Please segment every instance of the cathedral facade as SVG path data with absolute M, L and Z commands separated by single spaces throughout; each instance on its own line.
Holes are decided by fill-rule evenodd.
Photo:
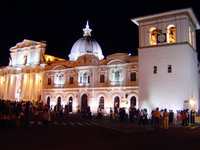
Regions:
M 93 114 L 97 112 L 98 107 L 102 107 L 104 114 L 109 114 L 110 109 L 115 107 L 120 108 L 128 108 L 133 107 L 151 110 L 157 107 L 170 109 L 175 111 L 187 108 L 194 110 L 199 110 L 199 84 L 198 62 L 197 58 L 195 30 L 200 27 L 193 12 L 191 9 L 183 9 L 154 15 L 131 19 L 135 24 L 139 26 L 139 41 L 138 56 L 132 56 L 126 53 L 117 53 L 109 55 L 104 58 L 102 49 L 96 40 L 91 37 L 91 30 L 87 21 L 87 26 L 83 29 L 83 37 L 77 40 L 74 44 L 69 55 L 69 60 L 59 58 L 45 54 L 46 48 L 46 43 L 29 40 L 25 40 L 10 48 L 10 60 L 9 65 L 0 69 L 0 99 L 9 100 L 40 102 L 47 104 L 50 107 L 67 105 L 71 113 L 75 113 L 79 110 L 90 107 Z

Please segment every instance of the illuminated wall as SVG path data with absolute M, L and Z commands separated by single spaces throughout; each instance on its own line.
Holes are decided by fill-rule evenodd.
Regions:
M 138 50 L 139 64 L 139 108 L 146 108 L 150 110 L 160 107 L 161 110 L 165 108 L 173 110 L 176 112 L 176 110 L 181 110 L 187 108 L 192 109 L 197 111 L 199 108 L 199 91 L 198 82 L 199 84 L 198 75 L 198 65 L 196 48 L 196 44 L 194 41 L 196 40 L 195 33 L 195 29 L 199 29 L 199 24 L 192 10 L 193 9 L 182 9 L 153 15 L 136 18 L 132 20 L 135 24 L 139 26 L 139 46 Z M 151 30 L 156 28 L 158 33 L 157 39 L 157 43 L 151 44 Z
M 0 77 L 0 89 L 1 87 L 0 94 L 0 99 L 3 99 L 5 87 L 4 88 L 5 82 L 5 78 L 2 74 Z
M 10 48 L 10 54 L 11 56 L 9 65 L 12 66 L 29 65 L 34 65 L 39 64 L 43 61 L 42 55 L 44 54 L 45 50 L 46 44 L 41 42 L 37 42 L 29 40 L 25 40 L 17 44 L 16 45 L 16 46 Z
M 114 99 L 117 95 L 120 99 L 120 103 L 119 107 L 124 107 L 128 111 L 129 108 L 131 104 L 130 103 L 130 99 L 132 96 L 136 97 L 137 101 L 136 102 L 136 108 L 138 108 L 138 88 L 136 87 L 117 87 L 111 88 L 105 87 L 93 88 L 86 87 L 82 88 L 75 88 L 71 89 L 67 88 L 61 89 L 44 89 L 43 92 L 43 102 L 46 103 L 49 96 L 50 100 L 50 106 L 54 107 L 57 103 L 58 97 L 61 97 L 61 102 L 62 106 L 69 105 L 69 98 L 72 97 L 73 101 L 73 112 L 76 113 L 78 109 L 81 109 L 82 95 L 86 94 L 88 98 L 87 100 L 88 104 L 91 108 L 92 113 L 97 113 L 97 109 L 99 106 L 99 102 L 101 97 L 105 98 L 104 99 L 104 106 L 103 113 L 108 114 L 109 114 L 110 108 L 114 109 Z M 127 98 L 126 96 L 127 93 Z
M 92 61 L 93 57 L 91 55 L 80 57 L 76 63 L 77 66 L 70 68 L 59 65 L 54 67 L 52 65 L 52 69 L 45 70 L 43 74 L 43 81 L 42 101 L 47 104 L 49 99 L 50 106 L 54 107 L 57 103 L 58 99 L 61 99 L 61 104 L 64 106 L 70 104 L 70 97 L 73 101 L 73 112 L 76 113 L 78 109 L 81 109 L 82 105 L 82 100 L 85 94 L 87 98 L 87 104 L 91 107 L 92 113 L 97 113 L 97 109 L 100 104 L 100 99 L 104 98 L 104 107 L 103 112 L 109 115 L 110 108 L 114 109 L 114 101 L 115 97 L 119 97 L 119 107 L 125 107 L 127 111 L 131 104 L 130 101 L 131 97 L 135 97 L 136 101 L 135 105 L 138 109 L 138 76 L 135 81 L 131 81 L 130 73 L 137 72 L 138 67 L 137 63 L 137 59 L 133 59 L 133 56 L 128 56 L 128 54 L 124 54 L 120 54 L 111 56 L 106 60 L 98 60 L 97 65 L 92 65 Z M 62 80 L 62 86 L 58 87 L 58 83 L 60 83 L 58 74 L 64 74 L 64 80 Z M 104 79 L 103 82 L 100 82 L 100 75 L 104 75 Z M 73 83 L 70 83 L 70 77 L 73 77 Z M 84 57 L 87 57 L 87 62 L 83 63 L 85 59 Z M 116 71 L 118 72 L 116 77 Z M 123 59 L 118 59 L 121 57 Z
M 194 99 L 198 103 L 199 98 L 198 93 L 198 78 L 197 57 L 196 52 L 193 51 L 188 44 L 183 45 L 175 45 L 161 48 L 159 47 L 154 47 L 146 49 L 140 49 L 139 52 L 140 61 L 139 80 L 139 96 L 140 102 L 139 106 L 142 108 L 146 108 L 153 109 L 157 107 L 170 109 L 177 110 L 182 110 L 184 107 L 184 101 L 187 100 Z M 153 73 L 153 67 L 157 65 L 157 73 Z M 168 72 L 168 66 L 172 65 L 171 72 Z
M 91 106 L 92 113 L 96 113 L 99 106 L 103 107 L 103 112 L 109 114 L 110 108 L 119 107 L 124 107 L 128 111 L 129 107 L 134 106 L 141 109 L 147 108 L 149 112 L 157 107 L 161 109 L 167 108 L 175 111 L 185 108 L 196 110 L 199 108 L 199 99 L 198 74 L 195 30 L 199 25 L 191 9 L 184 9 L 145 17 L 141 17 L 131 20 L 139 26 L 139 47 L 138 52 L 139 56 L 131 56 L 125 53 L 118 53 L 109 55 L 104 59 L 101 48 L 97 42 L 90 37 L 91 30 L 87 24 L 82 38 L 75 42 L 69 55 L 69 61 L 48 55 L 44 55 L 46 44 L 43 42 L 38 42 L 29 40 L 25 40 L 10 49 L 11 55 L 9 66 L 0 69 L 0 98 L 7 100 L 22 100 L 41 101 L 54 107 L 59 101 L 61 105 L 71 105 L 73 113 L 85 106 Z
M 44 61 L 42 55 L 44 54 L 45 50 L 46 44 L 41 42 L 37 42 L 29 40 L 25 40 L 12 47 L 10 50 L 11 60 L 10 58 L 9 66 L 1 68 L 0 71 L 0 98 L 6 100 L 25 100 L 36 101 L 40 100 L 41 95 L 42 83 L 41 73 L 45 66 L 45 65 L 39 63 L 45 62 Z
M 22 79 L 21 84 L 22 82 L 21 89 L 21 93 L 20 98 L 21 100 L 25 100 L 38 101 L 40 99 L 39 95 L 40 97 L 42 82 L 41 75 L 38 73 L 34 73 L 34 72 L 32 73 L 23 73 L 22 75 Z

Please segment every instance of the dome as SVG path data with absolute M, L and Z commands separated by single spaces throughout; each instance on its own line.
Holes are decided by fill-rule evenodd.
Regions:
M 79 57 L 86 54 L 93 55 L 94 55 L 100 60 L 104 58 L 104 56 L 103 56 L 101 48 L 97 41 L 91 38 L 91 31 L 93 31 L 89 28 L 88 21 L 85 29 L 82 30 L 84 31 L 83 38 L 81 38 L 75 42 L 73 46 L 72 47 L 71 51 L 69 55 L 69 60 L 72 61 L 76 61 L 78 58 Z

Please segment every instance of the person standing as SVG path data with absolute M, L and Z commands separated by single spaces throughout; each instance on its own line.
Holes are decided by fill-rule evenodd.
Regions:
M 18 118 L 20 123 L 20 127 L 25 127 L 25 120 L 24 113 L 25 112 L 21 111 Z
M 50 117 L 50 113 L 48 109 L 45 109 L 43 115 L 43 124 L 45 132 L 47 131 L 49 125 Z
M 117 121 L 118 117 L 119 113 L 118 115 L 118 107 L 114 107 L 114 120 Z
M 96 119 L 101 119 L 102 117 L 102 110 L 101 106 L 99 106 L 97 111 L 97 115 Z
M 92 115 L 91 111 L 90 106 L 88 106 L 86 111 L 87 115 L 87 118 L 91 120 L 92 116 Z
M 181 110 L 182 121 L 182 125 L 185 126 L 185 122 L 186 118 L 185 110 L 183 110 L 182 112 Z
M 188 111 L 190 110 L 186 109 L 185 112 L 185 125 L 188 126 L 189 122 L 189 112 Z
M 110 108 L 110 120 L 113 120 L 113 111 L 111 107 Z
M 148 125 L 148 113 L 146 107 L 143 111 L 143 125 Z
M 144 115 L 144 110 L 141 109 L 139 112 L 139 124 L 138 122 L 139 126 L 141 123 L 144 124 L 144 117 L 143 119 Z
M 173 110 L 170 110 L 169 113 L 169 124 L 172 123 L 173 123 L 174 119 L 174 115 Z
M 129 121 L 132 122 L 133 120 L 133 115 L 134 111 L 133 113 L 133 107 L 130 107 L 129 110 Z
M 33 107 L 33 112 L 34 120 L 34 124 L 35 126 L 38 125 L 39 114 L 38 109 L 37 107 Z
M 155 132 L 157 130 L 159 130 L 160 118 L 161 114 L 158 107 L 157 107 L 155 111 L 153 112 L 154 124 L 154 128 Z
M 169 112 L 168 114 L 167 109 L 164 109 L 163 116 L 163 118 L 164 130 L 168 130 L 169 126 Z

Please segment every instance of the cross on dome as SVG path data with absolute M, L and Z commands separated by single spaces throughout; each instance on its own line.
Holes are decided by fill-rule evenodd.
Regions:
M 84 37 L 89 36 L 91 36 L 91 31 L 93 30 L 89 28 L 89 22 L 88 20 L 86 26 L 83 30 L 84 33 L 83 34 Z
M 89 21 L 87 20 L 86 28 L 89 28 Z

